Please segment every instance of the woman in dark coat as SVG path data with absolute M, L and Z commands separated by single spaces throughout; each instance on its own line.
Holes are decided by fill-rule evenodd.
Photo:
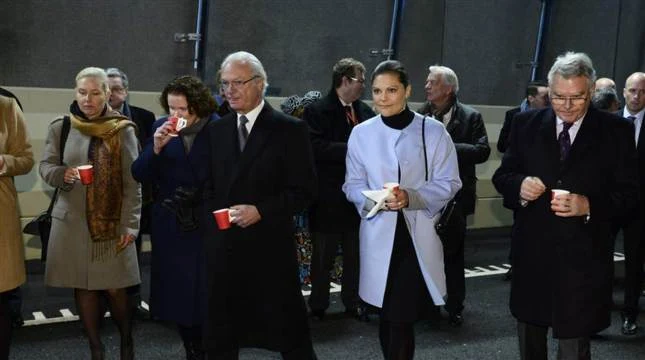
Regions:
M 189 359 L 203 359 L 201 335 L 205 308 L 206 294 L 204 272 L 203 235 L 204 226 L 198 214 L 203 214 L 203 187 L 209 175 L 208 138 L 203 130 L 216 109 L 216 104 L 208 89 L 199 79 L 189 76 L 183 76 L 173 80 L 163 90 L 160 101 L 166 112 L 172 117 L 186 119 L 186 127 L 173 137 L 173 125 L 168 117 L 159 120 L 153 125 L 154 137 L 145 146 L 139 157 L 132 166 L 133 175 L 139 181 L 152 183 L 156 192 L 151 214 L 152 263 L 151 273 L 151 314 L 162 320 L 176 323 Z

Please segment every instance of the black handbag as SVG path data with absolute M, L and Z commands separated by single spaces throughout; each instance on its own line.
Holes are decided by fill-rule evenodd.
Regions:
M 51 216 L 52 210 L 58 196 L 60 189 L 56 188 L 50 202 L 48 209 L 27 223 L 23 229 L 23 233 L 40 237 L 41 241 L 41 261 L 46 261 L 47 255 L 47 249 L 51 228 L 51 223 L 52 221 Z M 65 145 L 70 129 L 70 118 L 66 115 L 63 119 L 63 124 L 62 126 L 59 150 L 60 155 L 59 164 L 63 166 L 63 157 Z
M 439 219 L 435 224 L 435 229 L 438 235 L 441 235 L 445 234 L 447 225 L 449 222 L 453 212 L 457 201 L 453 198 L 441 209 L 441 213 Z M 425 136 L 425 123 L 427 117 L 423 119 L 422 126 L 422 139 L 424 156 L 425 172 L 425 180 L 428 181 L 428 173 L 427 154 Z

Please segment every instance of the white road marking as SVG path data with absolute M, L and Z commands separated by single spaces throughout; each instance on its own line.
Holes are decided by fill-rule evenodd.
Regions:
M 62 316 L 58 317 L 47 318 L 42 311 L 32 312 L 34 319 L 25 320 L 24 326 L 34 326 L 57 323 L 70 322 L 79 320 L 79 316 L 73 314 L 69 309 L 65 308 L 59 310 Z M 464 268 L 465 277 L 468 278 L 505 274 L 511 266 L 511 265 L 505 263 L 501 265 L 476 266 L 472 269 Z M 339 293 L 342 289 L 342 285 L 332 282 L 330 284 L 330 293 Z M 624 261 L 624 254 L 616 252 L 614 254 L 614 261 L 617 262 Z M 149 305 L 142 300 L 141 305 L 144 309 L 149 310 Z M 303 296 L 309 296 L 312 290 L 302 290 Z M 110 316 L 109 312 L 106 312 L 106 317 Z

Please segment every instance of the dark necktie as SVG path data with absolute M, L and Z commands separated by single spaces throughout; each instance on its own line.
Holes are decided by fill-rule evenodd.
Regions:
M 632 130 L 635 131 L 635 123 L 636 117 L 634 116 L 629 116 L 625 119 L 627 119 L 629 123 L 632 127 Z
M 636 138 L 636 126 L 635 122 L 636 118 L 635 116 L 629 116 L 626 118 L 631 127 L 632 131 L 634 135 L 635 143 L 636 141 L 636 145 L 638 148 L 638 141 Z
M 560 161 L 563 162 L 565 161 L 567 157 L 571 147 L 571 141 L 569 133 L 569 130 L 574 123 L 569 123 L 563 122 L 563 129 L 559 135 L 557 140 L 559 144 L 560 150 Z
M 353 114 L 351 106 L 347 105 L 348 106 L 344 106 L 347 120 L 350 125 L 351 126 L 355 126 L 357 123 L 357 121 Z
M 248 119 L 246 116 L 242 115 L 239 119 L 238 136 L 240 149 L 241 153 L 243 151 L 248 138 L 248 131 L 245 125 L 248 121 Z

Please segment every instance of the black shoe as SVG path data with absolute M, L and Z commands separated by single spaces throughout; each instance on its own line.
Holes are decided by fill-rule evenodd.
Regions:
M 450 313 L 449 316 L 449 324 L 454 327 L 460 327 L 463 323 L 463 316 L 461 312 L 457 312 L 455 313 Z
M 310 314 L 310 318 L 311 317 L 318 320 L 323 320 L 325 316 L 325 310 L 311 310 Z
M 631 317 L 627 316 L 623 316 L 622 333 L 625 335 L 635 335 L 638 329 L 638 326 L 635 320 Z
M 510 281 L 512 278 L 512 268 L 509 268 L 509 269 L 505 274 L 503 278 L 503 281 Z
M 356 320 L 364 322 L 368 322 L 370 321 L 367 310 L 364 306 L 358 306 L 358 307 L 351 309 L 353 308 L 347 309 L 345 310 L 345 314 L 351 317 L 354 317 Z

